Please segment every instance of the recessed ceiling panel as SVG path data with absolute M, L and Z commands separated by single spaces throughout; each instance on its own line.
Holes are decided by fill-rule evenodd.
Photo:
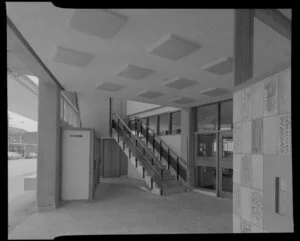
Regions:
M 57 63 L 61 63 L 66 64 L 73 66 L 79 67 L 83 67 L 90 63 L 94 58 L 95 56 L 89 53 L 79 51 L 63 47 L 59 46 L 58 45 L 55 49 L 54 54 L 52 60 L 53 61 Z
M 173 34 L 168 34 L 159 41 L 154 44 L 154 46 L 150 47 L 147 51 L 151 53 L 157 55 L 166 59 L 173 60 L 175 61 L 188 55 L 198 50 L 201 46 L 200 44 L 187 40 Z
M 226 89 L 220 88 L 211 88 L 209 89 L 208 89 L 199 93 L 203 94 L 201 95 L 211 96 L 209 97 L 219 96 L 223 95 L 228 94 L 231 92 Z
M 192 86 L 198 84 L 198 82 L 196 81 L 183 78 L 177 78 L 175 79 L 170 82 L 164 85 L 169 87 L 171 88 L 180 89 L 188 88 L 186 87 Z
M 108 82 L 104 82 L 99 86 L 96 88 L 103 91 L 116 92 L 124 88 L 126 86 L 122 85 Z
M 108 39 L 112 37 L 124 26 L 128 19 L 127 17 L 115 12 L 109 10 L 97 9 L 76 9 L 70 20 L 69 26 L 74 29 L 78 31 L 105 39 Z
M 141 93 L 138 95 L 138 96 L 146 98 L 152 98 L 150 99 L 156 98 L 163 95 L 164 94 L 159 92 L 153 91 L 145 91 Z
M 210 63 L 202 67 L 204 70 L 218 75 L 223 75 L 232 72 L 233 68 L 233 58 L 231 57 L 224 57 Z
M 187 104 L 195 101 L 196 100 L 185 97 L 181 97 L 181 98 L 173 100 L 172 103 L 179 104 Z
M 138 80 L 142 79 L 153 73 L 154 73 L 154 71 L 149 69 L 144 68 L 137 66 L 129 64 L 128 64 L 120 70 L 117 74 L 118 75 L 122 77 L 129 78 L 133 79 Z

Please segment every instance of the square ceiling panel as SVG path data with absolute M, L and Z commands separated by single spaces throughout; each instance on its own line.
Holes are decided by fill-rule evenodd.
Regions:
M 55 51 L 54 49 L 52 61 L 59 63 L 67 64 L 73 66 L 79 67 L 83 67 L 87 65 L 93 60 L 95 56 L 92 54 L 79 51 L 67 48 L 66 47 L 56 46 Z
M 102 84 L 97 87 L 97 89 L 104 91 L 115 92 L 116 92 L 124 88 L 126 86 L 122 85 L 108 82 L 103 82 Z
M 181 97 L 181 98 L 173 100 L 172 103 L 179 104 L 187 104 L 195 101 L 196 100 L 185 97 Z
M 159 92 L 153 91 L 145 91 L 139 94 L 138 95 L 138 96 L 146 98 L 152 98 L 150 99 L 156 98 L 163 95 L 164 94 Z
M 104 39 L 108 39 L 112 37 L 124 26 L 128 19 L 127 17 L 115 12 L 110 11 L 112 10 L 96 9 L 76 9 L 70 19 L 69 26 L 74 29 L 81 32 Z
M 148 49 L 148 52 L 159 56 L 163 58 L 175 61 L 188 55 L 198 50 L 201 46 L 200 44 L 184 39 L 183 38 L 173 34 L 168 34 L 159 41 L 154 44 L 153 46 Z
M 188 88 L 186 87 L 192 86 L 198 84 L 198 82 L 196 81 L 183 78 L 176 78 L 170 82 L 164 85 L 170 87 L 170 88 L 181 89 Z
M 203 95 L 210 96 L 210 97 L 219 96 L 223 95 L 228 94 L 231 92 L 226 89 L 220 88 L 211 88 L 206 90 L 205 90 L 201 92 L 199 92 Z
M 223 57 L 204 66 L 202 68 L 206 71 L 219 75 L 223 75 L 229 73 L 233 71 L 233 58 L 231 57 Z
M 118 75 L 122 77 L 129 78 L 133 79 L 138 80 L 142 79 L 148 76 L 153 73 L 154 73 L 154 71 L 149 69 L 144 68 L 137 66 L 129 64 L 124 66 L 117 74 Z

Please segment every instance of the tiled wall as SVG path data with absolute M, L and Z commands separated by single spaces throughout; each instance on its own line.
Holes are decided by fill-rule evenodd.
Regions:
M 234 124 L 233 131 L 234 152 L 233 167 L 234 171 L 233 180 L 233 228 L 235 233 L 246 232 L 293 232 L 292 174 L 291 153 L 291 69 L 289 68 L 234 93 L 233 102 L 233 120 Z

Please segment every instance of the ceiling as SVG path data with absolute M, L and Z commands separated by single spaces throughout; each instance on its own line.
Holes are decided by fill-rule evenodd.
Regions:
M 231 95 L 230 91 L 233 87 L 233 77 L 231 65 L 233 54 L 233 25 L 234 11 L 230 9 L 115 9 L 111 10 L 91 9 L 82 12 L 78 10 L 57 8 L 49 2 L 31 3 L 7 2 L 7 14 L 35 51 L 65 89 L 69 91 L 94 94 L 167 106 L 181 107 L 197 105 L 218 98 L 224 98 Z M 291 56 L 291 42 L 286 39 L 259 21 L 255 19 L 254 50 L 254 75 L 258 75 L 271 69 L 278 63 L 290 60 Z M 12 57 L 8 60 L 10 68 L 22 71 L 22 64 Z M 178 47 L 181 40 L 187 41 L 186 46 Z M 184 50 L 190 53 L 180 58 Z M 185 89 L 183 83 L 189 83 Z M 180 50 L 177 54 L 173 49 Z M 225 65 L 217 66 L 219 62 Z M 211 66 L 212 62 L 218 67 Z M 215 92 L 212 88 L 218 88 Z M 209 95 L 204 95 L 206 91 Z

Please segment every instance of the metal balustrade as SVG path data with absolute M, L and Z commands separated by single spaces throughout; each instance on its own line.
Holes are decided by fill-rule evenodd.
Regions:
M 156 150 L 159 154 L 159 159 L 161 162 L 163 157 L 166 160 L 168 165 L 168 169 L 173 168 L 176 172 L 177 180 L 180 176 L 185 182 L 187 181 L 187 177 L 186 162 L 171 149 L 169 147 L 155 132 L 155 131 L 150 128 L 146 125 L 141 122 L 139 118 L 135 118 L 128 121 L 128 126 L 130 126 L 131 130 L 135 132 L 138 136 L 142 135 L 146 140 L 147 147 L 149 142 L 152 146 L 152 151 L 154 155 L 155 151 Z
M 160 189 L 162 190 L 164 186 L 164 171 L 166 171 L 161 164 L 157 159 L 152 151 L 150 151 L 148 147 L 138 137 L 139 133 L 141 132 L 145 134 L 144 130 L 135 128 L 135 132 L 131 132 L 133 131 L 127 126 L 132 127 L 131 123 L 128 123 L 128 126 L 125 123 L 120 117 L 115 114 L 112 114 L 112 127 L 116 130 L 117 134 L 117 141 L 119 142 L 121 137 L 123 141 L 123 149 L 125 149 L 125 145 L 128 147 L 130 155 L 135 155 L 136 165 L 137 168 L 138 159 L 142 163 L 143 169 L 143 173 L 146 169 L 148 175 L 152 178 L 151 182 L 155 182 Z

